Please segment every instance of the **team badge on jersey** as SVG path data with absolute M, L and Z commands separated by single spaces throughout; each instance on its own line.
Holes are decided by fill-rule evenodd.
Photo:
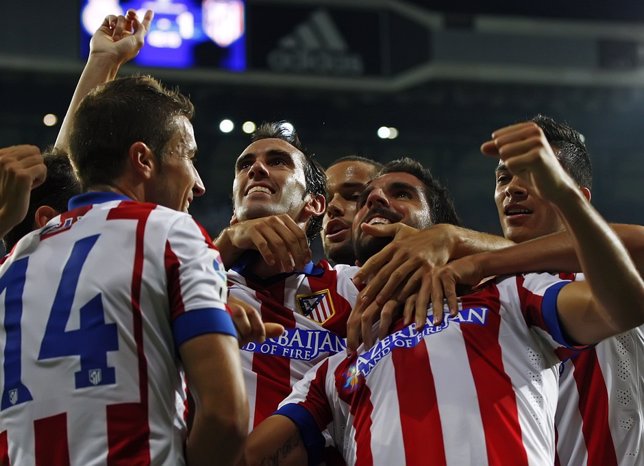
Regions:
M 99 385 L 102 380 L 102 373 L 101 369 L 93 369 L 89 370 L 89 380 L 92 385 Z
M 9 392 L 9 400 L 12 405 L 14 405 L 17 403 L 18 399 L 18 390 L 16 389 L 11 389 Z
M 321 324 L 323 324 L 333 316 L 335 312 L 329 289 L 325 289 L 314 293 L 310 295 L 296 295 L 296 302 L 301 313 L 310 319 Z

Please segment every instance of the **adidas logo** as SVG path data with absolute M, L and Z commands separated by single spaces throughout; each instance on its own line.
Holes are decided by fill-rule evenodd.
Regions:
M 364 64 L 361 56 L 350 52 L 344 39 L 329 14 L 326 10 L 316 10 L 307 20 L 296 27 L 294 31 L 280 40 L 278 44 L 278 48 L 270 52 L 267 58 L 269 67 L 274 71 L 342 75 L 362 75 L 364 70 Z

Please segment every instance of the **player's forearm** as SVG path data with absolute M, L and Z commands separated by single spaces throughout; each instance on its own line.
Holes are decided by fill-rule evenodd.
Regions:
M 616 234 L 596 211 L 576 189 L 566 195 L 559 197 L 555 206 L 565 223 L 586 280 L 590 286 L 594 300 L 599 304 L 599 308 L 607 312 L 606 316 L 612 320 L 617 328 L 623 331 L 638 325 L 644 317 L 644 309 L 641 304 L 644 300 L 644 283 L 626 249 Z
M 88 60 L 79 80 L 59 132 L 55 143 L 55 147 L 69 154 L 69 139 L 71 131 L 71 120 L 82 99 L 93 89 L 99 85 L 114 79 L 117 74 L 121 64 L 116 57 L 108 54 L 90 54 Z
M 464 228 L 445 224 L 435 226 L 446 228 L 448 234 L 455 239 L 451 259 L 455 259 L 474 254 L 490 251 L 495 251 L 516 244 L 505 238 L 498 236 L 466 229 Z
M 242 456 L 247 430 L 247 423 L 240 423 L 234 416 L 207 416 L 197 412 L 190 434 L 186 442 L 186 457 L 188 466 L 233 465 L 237 465 Z
M 249 436 L 245 449 L 243 466 L 306 466 L 308 462 L 308 457 L 298 429 L 290 419 L 279 415 L 273 415 L 262 422 Z

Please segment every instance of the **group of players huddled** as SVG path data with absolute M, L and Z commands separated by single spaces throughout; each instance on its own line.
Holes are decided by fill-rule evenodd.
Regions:
M 261 124 L 235 162 L 232 222 L 213 239 L 187 212 L 192 200 L 206 191 L 194 163 L 197 147 L 191 120 L 195 109 L 188 98 L 149 76 L 116 77 L 120 67 L 139 53 L 154 15 L 150 10 L 140 19 L 133 10 L 106 18 L 91 40 L 90 53 L 54 147 L 43 155 L 37 147 L 24 145 L 0 149 L 0 231 L 8 250 L 0 265 L 0 387 L 0 464 L 10 466 L 61 465 L 330 465 L 389 466 L 570 465 L 575 466 L 644 465 L 644 281 L 644 228 L 637 225 L 608 225 L 590 204 L 591 164 L 580 133 L 543 115 L 496 130 L 480 151 L 497 159 L 494 197 L 504 238 L 462 228 L 448 190 L 418 161 L 405 157 L 382 164 L 360 156 L 343 157 L 324 170 L 301 143 L 294 129 L 279 122 Z M 310 246 L 320 233 L 327 259 L 313 264 Z

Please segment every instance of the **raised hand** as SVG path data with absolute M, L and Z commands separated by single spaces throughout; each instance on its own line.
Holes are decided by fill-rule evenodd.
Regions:
M 142 21 L 138 17 L 134 10 L 128 10 L 126 15 L 107 15 L 102 24 L 92 37 L 90 44 L 90 55 L 95 55 L 106 54 L 111 56 L 121 65 L 136 57 L 143 46 L 145 36 L 149 30 L 151 22 L 154 16 L 152 10 L 147 10 Z
M 311 253 L 306 235 L 302 229 L 288 214 L 281 214 L 238 222 L 223 230 L 215 242 L 221 253 L 223 262 L 228 269 L 245 250 L 257 250 L 268 265 L 276 267 L 279 272 L 289 272 L 302 269 L 311 259 Z
M 18 145 L 0 149 L 0 236 L 4 236 L 8 231 L 24 219 L 28 211 L 31 190 L 44 182 L 47 170 L 40 151 L 37 147 L 29 145 Z
M 547 200 L 554 201 L 564 193 L 578 188 L 574 182 L 561 166 L 556 157 L 541 128 L 532 122 L 526 122 L 505 127 L 496 131 L 492 135 L 492 140 L 486 142 L 481 146 L 481 150 L 484 154 L 500 158 L 510 172 L 527 184 L 533 187 L 537 195 Z

